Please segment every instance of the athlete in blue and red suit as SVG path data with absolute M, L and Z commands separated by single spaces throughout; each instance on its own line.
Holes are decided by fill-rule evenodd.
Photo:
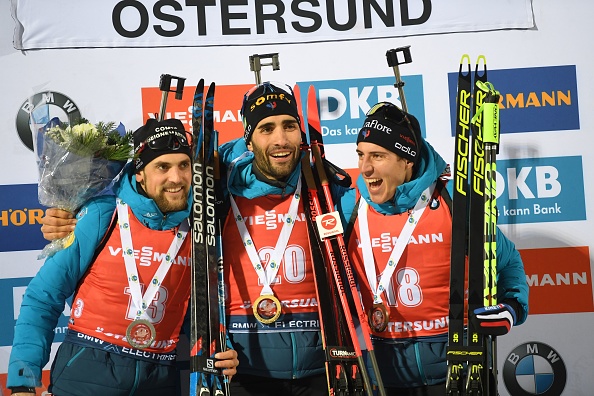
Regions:
M 379 103 L 371 108 L 357 138 L 358 167 L 360 172 L 356 190 L 343 191 L 338 206 L 344 224 L 354 221 L 348 245 L 349 255 L 356 269 L 360 291 L 365 308 L 376 320 L 373 333 L 375 351 L 383 381 L 389 395 L 445 395 L 447 327 L 449 295 L 451 232 L 451 213 L 441 194 L 433 195 L 433 188 L 446 168 L 445 161 L 422 136 L 419 124 L 415 117 L 404 112 L 391 103 Z M 525 321 L 528 313 L 528 288 L 521 258 L 513 243 L 497 229 L 497 282 L 499 306 L 477 310 L 471 317 L 485 334 L 502 335 Z M 424 202 L 419 199 L 424 195 L 433 198 Z M 397 265 L 386 265 L 391 258 Z M 356 220 L 351 219 L 352 212 L 356 212 Z
M 318 315 L 310 245 L 299 184 L 301 179 L 300 157 L 301 131 L 297 104 L 290 87 L 266 82 L 253 88 L 245 94 L 242 111 L 245 136 L 222 145 L 219 151 L 224 170 L 225 198 L 223 240 L 229 338 L 241 362 L 230 385 L 232 396 L 250 395 L 325 396 L 328 392 Z M 62 237 L 68 230 L 69 214 L 52 208 L 43 219 L 42 231 L 47 239 Z M 287 216 L 296 220 L 285 226 Z M 275 259 L 278 265 L 270 265 Z
M 220 155 L 227 171 L 227 195 L 230 205 L 223 230 L 223 242 L 228 292 L 228 329 L 230 339 L 242 363 L 231 385 L 231 391 L 234 396 L 251 395 L 327 395 L 328 389 L 325 373 L 311 252 L 301 193 L 301 133 L 298 110 L 291 88 L 282 84 L 266 82 L 253 88 L 245 94 L 242 111 L 245 132 L 243 137 L 220 146 Z M 287 223 L 288 216 L 295 220 Z
M 281 234 L 281 221 L 289 212 L 300 177 L 299 146 L 301 139 L 297 111 L 278 95 L 294 100 L 288 89 L 265 83 L 246 94 L 243 108 L 245 137 L 223 145 L 220 151 L 228 172 L 228 192 L 233 198 L 224 230 L 226 273 L 230 299 L 228 306 L 230 338 L 242 362 L 232 384 L 233 395 L 322 395 L 327 393 L 323 365 L 324 359 L 315 311 L 311 302 L 315 297 L 310 253 L 304 225 L 302 204 L 298 205 L 295 224 L 283 251 L 279 272 L 261 274 L 253 265 L 259 261 L 243 245 L 254 245 L 260 259 L 269 263 Z M 446 205 L 439 196 L 440 204 L 435 212 L 422 217 L 413 240 L 420 240 L 419 233 L 437 235 L 442 240 L 424 250 L 425 245 L 412 243 L 407 246 L 397 268 L 409 268 L 402 290 L 406 299 L 395 309 L 386 298 L 387 331 L 378 332 L 374 340 L 384 382 L 391 394 L 418 395 L 440 395 L 445 393 L 447 327 L 442 324 L 447 316 L 451 219 Z M 402 114 L 386 118 L 387 107 L 368 117 L 370 124 L 362 129 L 357 146 L 361 174 L 356 189 L 335 188 L 344 225 L 349 221 L 359 193 L 367 204 L 370 241 L 381 241 L 383 236 L 399 236 L 406 215 L 427 187 L 437 180 L 445 168 L 445 162 L 421 136 L 418 122 L 411 114 L 412 128 L 402 129 Z M 500 333 L 525 320 L 527 313 L 527 288 L 522 262 L 512 243 L 499 231 L 497 235 L 498 272 L 501 308 L 491 309 L 492 315 L 479 315 L 480 323 L 501 324 L 488 328 Z M 360 248 L 360 219 L 358 219 L 349 246 L 350 253 L 357 270 L 364 303 L 368 311 L 373 307 L 372 294 Z M 43 234 L 49 239 L 62 236 L 64 222 L 55 211 L 44 218 Z M 278 320 L 273 312 L 253 310 L 258 300 L 267 304 L 279 301 L 283 319 Z M 376 275 L 384 271 L 383 256 L 374 263 Z M 373 255 L 382 254 L 383 244 L 372 243 Z M 400 134 L 382 136 L 388 126 Z M 415 274 L 422 274 L 422 279 L 410 278 Z M 419 322 L 429 324 L 417 328 Z
M 49 391 L 61 396 L 76 395 L 180 395 L 179 372 L 175 364 L 176 350 L 190 295 L 190 240 L 188 236 L 191 170 L 190 149 L 182 123 L 178 120 L 158 121 L 151 119 L 134 133 L 136 160 L 127 164 L 121 178 L 114 189 L 115 194 L 93 198 L 80 210 L 69 246 L 47 259 L 26 290 L 16 325 L 9 365 L 7 386 L 17 395 L 33 394 L 41 384 L 41 371 L 49 359 L 54 330 L 67 298 L 74 294 L 67 334 L 57 353 L 52 366 Z M 233 349 L 217 354 L 216 365 L 224 369 L 223 373 L 229 376 L 236 374 L 237 354 Z M 119 226 L 112 220 L 115 212 Z M 128 246 L 132 254 L 123 253 Z

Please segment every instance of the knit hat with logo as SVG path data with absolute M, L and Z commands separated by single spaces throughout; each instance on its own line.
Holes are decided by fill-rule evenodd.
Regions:
M 270 82 L 265 82 L 252 88 L 245 94 L 241 112 L 244 129 L 244 139 L 248 144 L 256 127 L 261 120 L 267 117 L 277 115 L 289 115 L 295 118 L 299 124 L 300 120 L 297 104 L 291 88 L 283 84 L 274 84 Z
M 168 119 L 159 121 L 150 117 L 144 125 L 135 131 L 133 135 L 134 143 L 134 157 L 135 171 L 139 171 L 156 158 L 164 154 L 179 153 L 187 154 L 191 159 L 191 149 L 187 134 L 181 121 L 177 119 Z
M 368 113 L 362 127 L 359 132 L 356 143 L 367 142 L 378 145 L 392 152 L 405 159 L 415 162 L 419 156 L 421 135 L 420 125 L 417 119 L 412 115 L 405 112 L 392 103 L 386 102 L 381 102 L 372 107 Z

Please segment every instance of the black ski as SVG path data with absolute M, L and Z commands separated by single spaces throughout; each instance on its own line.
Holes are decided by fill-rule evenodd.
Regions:
M 468 287 L 467 319 L 475 309 L 483 306 L 483 295 L 488 283 L 484 277 L 486 273 L 484 253 L 485 240 L 483 236 L 485 228 L 485 166 L 483 133 L 482 107 L 486 93 L 476 86 L 487 81 L 487 70 L 485 56 L 478 56 L 473 76 L 470 70 L 470 58 L 463 54 L 458 77 L 456 131 L 454 161 L 455 165 L 452 216 L 452 231 L 449 326 L 447 355 L 448 373 L 446 388 L 448 395 L 489 395 L 489 363 L 487 359 L 487 343 L 484 336 L 478 333 L 470 322 L 464 336 L 464 303 L 465 287 Z M 466 381 L 463 385 L 463 366 L 467 364 Z M 465 257 L 469 258 L 467 267 Z
M 468 318 L 474 310 L 483 306 L 483 297 L 484 290 L 487 285 L 487 280 L 484 276 L 484 242 L 485 206 L 485 170 L 483 128 L 483 118 L 480 110 L 483 105 L 486 93 L 478 88 L 478 83 L 487 81 L 487 71 L 486 60 L 484 56 L 479 56 L 476 63 L 473 79 L 473 117 L 471 121 L 472 140 L 471 149 L 471 168 L 469 201 L 468 252 Z M 471 396 L 489 394 L 489 365 L 487 359 L 487 346 L 486 337 L 478 333 L 469 320 L 468 327 L 468 346 L 476 349 L 476 360 L 469 361 L 466 382 L 466 395 Z
M 472 115 L 472 103 L 470 59 L 468 55 L 463 55 L 459 66 L 456 106 L 455 141 L 452 211 L 452 231 L 450 277 L 450 296 L 447 361 L 448 365 L 448 374 L 446 382 L 446 390 L 448 395 L 454 396 L 463 395 L 463 368 L 462 363 L 465 359 L 464 342 L 464 306 L 466 267 L 467 221 L 469 182 L 470 123 Z
M 385 396 L 385 391 L 375 356 L 366 313 L 364 311 L 359 296 L 342 231 L 334 235 L 327 236 L 322 239 L 324 246 L 327 260 L 326 272 L 329 278 L 334 280 L 334 290 L 343 314 L 348 333 L 348 340 L 353 348 L 357 363 L 346 366 L 346 376 L 350 382 L 348 387 L 352 395 L 368 394 L 372 395 L 373 391 L 362 353 L 351 307 L 355 308 L 368 356 L 372 366 L 378 385 L 378 395 Z M 312 85 L 308 90 L 307 109 L 307 119 L 311 150 L 316 171 L 315 187 L 307 187 L 311 197 L 318 197 L 318 191 L 323 198 L 323 206 L 318 199 L 315 211 L 326 220 L 330 213 L 334 212 L 334 204 L 330 189 L 326 166 L 327 162 L 324 157 L 324 152 L 318 106 L 314 87 Z M 340 222 L 340 218 L 336 215 L 331 221 Z M 346 280 L 346 286 L 343 282 L 344 276 Z M 340 370 L 345 366 L 338 366 Z M 320 231 L 318 236 L 323 236 Z
M 334 283 L 329 276 L 316 224 L 316 218 L 321 214 L 321 208 L 326 204 L 321 202 L 311 166 L 311 154 L 305 130 L 303 113 L 299 105 L 299 112 L 301 117 L 302 143 L 303 156 L 301 161 L 302 167 L 302 174 L 305 181 L 303 189 L 303 195 L 308 197 L 309 206 L 305 210 L 307 218 L 308 232 L 311 248 L 321 333 L 323 347 L 326 357 L 325 364 L 329 395 L 350 395 L 363 394 L 363 385 L 357 364 L 357 357 L 348 333 L 344 315 Z M 294 93 L 297 103 L 301 103 L 299 86 L 295 86 Z
M 204 81 L 200 80 L 194 96 L 192 120 L 194 154 L 192 164 L 192 251 L 191 302 L 190 367 L 190 396 L 204 396 L 212 394 L 219 395 L 223 393 L 220 378 L 220 370 L 215 368 L 213 354 L 221 350 L 218 292 L 218 263 L 220 254 L 217 247 L 218 234 L 215 212 L 215 148 L 212 143 L 217 139 L 212 139 L 213 129 L 213 109 L 215 84 L 211 83 L 204 99 Z

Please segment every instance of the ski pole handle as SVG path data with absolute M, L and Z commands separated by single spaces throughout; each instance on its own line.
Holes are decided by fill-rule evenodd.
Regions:
M 159 122 L 163 120 L 167 103 L 168 95 L 169 92 L 175 92 L 175 99 L 179 101 L 182 97 L 185 78 L 171 75 L 167 74 L 162 74 L 160 77 L 159 88 L 162 92 L 161 102 L 160 107 L 158 118 Z M 177 84 L 175 88 L 171 89 L 172 80 L 177 80 Z
M 483 141 L 486 143 L 490 143 L 495 145 L 499 145 L 499 105 L 500 93 L 494 88 L 492 83 L 478 81 L 476 84 L 478 88 L 486 92 L 486 95 L 483 103 L 472 120 L 474 122 L 482 112 L 483 116 L 483 131 L 482 129 L 483 137 Z
M 391 49 L 386 52 L 386 56 L 387 60 L 389 66 L 392 67 L 395 75 L 396 82 L 394 85 L 398 90 L 401 104 L 404 111 L 408 113 L 406 101 L 403 88 L 405 84 L 402 80 L 399 69 L 399 64 L 404 64 L 411 63 L 412 59 L 410 51 L 410 46 L 406 46 L 404 47 L 400 47 L 395 49 Z M 399 54 L 402 54 L 403 59 L 399 59 Z

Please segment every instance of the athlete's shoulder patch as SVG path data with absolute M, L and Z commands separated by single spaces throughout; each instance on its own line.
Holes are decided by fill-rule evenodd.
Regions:
M 85 206 L 77 213 L 76 218 L 78 220 L 79 220 L 83 217 L 88 213 L 88 209 L 87 206 Z

